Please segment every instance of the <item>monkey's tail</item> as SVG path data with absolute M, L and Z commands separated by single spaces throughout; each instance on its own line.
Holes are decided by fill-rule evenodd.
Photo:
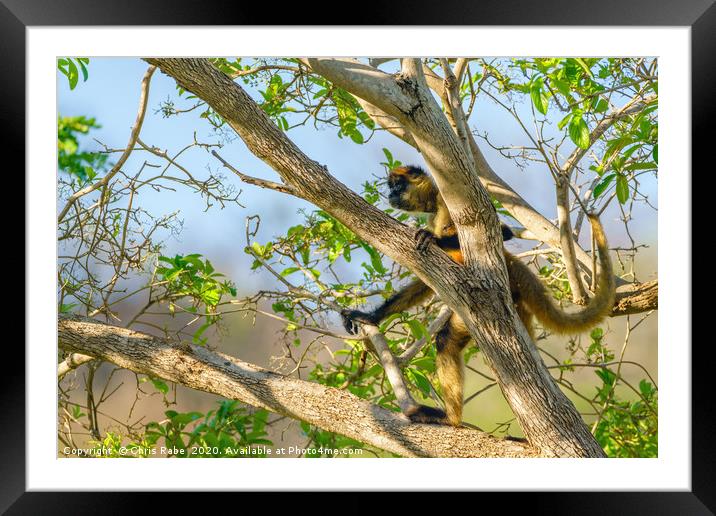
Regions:
M 562 334 L 579 333 L 597 325 L 613 308 L 616 286 L 606 238 L 602 225 L 596 215 L 589 215 L 593 235 L 595 239 L 599 256 L 600 271 L 599 271 L 597 288 L 594 296 L 584 308 L 575 312 L 565 312 L 557 305 L 542 283 L 529 269 L 525 264 L 510 255 L 508 264 L 511 282 L 514 282 L 519 293 L 520 301 L 526 304 L 530 311 L 548 331 Z

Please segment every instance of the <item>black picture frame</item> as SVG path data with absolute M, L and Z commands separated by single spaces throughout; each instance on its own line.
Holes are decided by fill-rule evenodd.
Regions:
M 486 0 L 471 3 L 448 0 L 437 2 L 414 0 L 408 6 L 401 1 L 373 7 L 364 5 L 349 17 L 341 18 L 353 24 L 386 25 L 594 25 L 676 26 L 691 27 L 692 115 L 692 161 L 694 169 L 713 175 L 713 160 L 706 161 L 706 151 L 713 135 L 716 82 L 716 8 L 713 0 L 603 0 L 597 3 L 581 0 L 544 0 L 537 2 L 510 0 Z M 26 65 L 25 30 L 28 26 L 105 25 L 251 25 L 291 23 L 316 25 L 337 23 L 331 17 L 334 9 L 321 9 L 307 3 L 290 19 L 271 19 L 261 3 L 212 1 L 160 0 L 101 2 L 86 0 L 0 0 L 0 68 L 3 86 L 0 102 L 5 145 L 17 155 L 24 155 Z M 525 499 L 534 507 L 558 514 L 713 514 L 716 509 L 716 447 L 711 422 L 716 411 L 708 380 L 713 371 L 711 353 L 713 337 L 692 342 L 672 342 L 667 345 L 692 346 L 692 488 L 690 492 L 609 492 L 509 494 L 510 504 Z M 143 506 L 135 494 L 66 492 L 45 493 L 25 492 L 25 358 L 13 349 L 12 364 L 3 368 L 0 413 L 5 424 L 0 425 L 3 447 L 0 456 L 0 510 L 12 514 L 102 514 L 132 512 Z M 188 497 L 173 493 L 163 504 L 162 511 L 172 510 L 172 506 L 188 509 Z M 504 505 L 505 495 L 480 493 L 480 504 L 487 503 L 486 496 L 500 496 Z M 684 207 L 684 220 L 690 218 L 689 207 Z M 691 256 L 691 249 L 684 249 L 685 260 Z M 690 171 L 680 171 L 686 179 Z

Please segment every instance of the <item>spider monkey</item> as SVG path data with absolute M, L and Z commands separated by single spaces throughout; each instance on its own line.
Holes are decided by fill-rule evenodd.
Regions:
M 541 282 L 524 263 L 507 251 L 503 250 L 508 273 L 511 295 L 518 315 L 533 340 L 534 338 L 533 317 L 537 319 L 545 329 L 558 334 L 580 333 L 598 324 L 610 311 L 614 302 L 615 283 L 606 238 L 601 223 L 595 215 L 588 215 L 597 246 L 601 270 L 595 295 L 586 306 L 576 312 L 567 313 L 557 306 Z M 388 177 L 389 203 L 392 207 L 409 212 L 428 213 L 428 230 L 422 229 L 416 233 L 417 249 L 425 249 L 434 242 L 456 262 L 462 264 L 463 260 L 456 228 L 449 215 L 447 207 L 431 177 L 421 168 L 414 166 L 403 166 L 391 170 Z M 463 393 L 463 365 L 462 352 L 470 339 L 469 332 L 459 316 L 453 313 L 449 320 L 437 331 L 435 338 L 437 350 L 436 366 L 446 410 L 420 405 L 405 415 L 415 422 L 460 426 L 462 419 Z M 432 290 L 419 279 L 415 279 L 372 311 L 345 310 L 341 313 L 346 331 L 357 333 L 357 323 L 377 324 L 389 315 L 403 311 L 426 300 L 433 294 Z M 510 240 L 514 235 L 508 226 L 502 224 L 503 241 Z

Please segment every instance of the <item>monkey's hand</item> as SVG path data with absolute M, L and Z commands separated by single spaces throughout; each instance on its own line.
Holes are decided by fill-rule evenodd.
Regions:
M 435 424 L 449 425 L 450 424 L 444 411 L 438 408 L 422 405 L 418 405 L 406 411 L 405 414 L 411 421 L 416 423 Z
M 435 243 L 436 241 L 435 235 L 429 231 L 421 228 L 422 229 L 418 229 L 415 235 L 416 247 L 418 251 L 423 252 L 427 250 L 431 244 Z
M 377 324 L 371 314 L 355 310 L 342 310 L 341 315 L 344 327 L 351 334 L 357 334 L 359 330 L 358 323 L 369 324 Z

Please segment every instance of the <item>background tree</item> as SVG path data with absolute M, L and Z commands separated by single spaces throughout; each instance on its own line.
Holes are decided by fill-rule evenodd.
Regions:
M 239 455 L 239 450 L 264 443 L 267 414 L 228 401 L 209 413 L 166 411 L 166 421 L 125 423 L 121 434 L 101 431 L 97 409 L 111 394 L 111 376 L 98 394 L 92 378 L 100 359 L 137 372 L 137 397 L 148 380 L 170 405 L 168 380 L 300 420 L 312 448 L 364 448 L 379 454 L 467 456 L 602 456 L 652 456 L 656 454 L 656 387 L 647 370 L 638 386 L 624 380 L 622 367 L 643 367 L 623 359 L 630 334 L 657 306 L 657 282 L 638 282 L 633 262 L 640 244 L 616 250 L 621 289 L 612 315 L 633 316 L 619 358 L 606 346 L 603 328 L 594 329 L 586 343 L 575 337 L 566 343 L 567 358 L 557 358 L 533 343 L 515 316 L 508 292 L 493 203 L 521 237 L 538 243 L 525 252 L 558 298 L 583 304 L 594 281 L 593 254 L 579 244 L 584 215 L 617 206 L 628 235 L 632 207 L 650 201 L 642 186 L 658 170 L 656 59 L 390 59 L 386 60 L 322 59 L 152 59 L 142 83 L 139 111 L 126 148 L 80 151 L 78 135 L 90 131 L 97 121 L 85 118 L 59 119 L 60 215 L 59 311 L 83 316 L 60 316 L 61 379 L 71 369 L 87 362 L 84 387 L 62 383 L 60 439 L 74 446 L 74 428 L 80 426 L 98 443 L 111 447 L 128 440 L 139 450 L 150 450 L 160 439 L 186 454 Z M 246 219 L 245 248 L 255 268 L 269 271 L 278 286 L 242 297 L 201 254 L 162 256 L 158 235 L 177 231 L 176 214 L 153 216 L 135 201 L 141 189 L 166 190 L 185 186 L 200 194 L 208 207 L 239 203 L 239 196 L 218 172 L 201 179 L 181 164 L 182 154 L 193 147 L 208 151 L 207 158 L 249 184 L 305 199 L 318 207 L 269 241 L 259 241 L 259 216 Z M 362 145 L 382 130 L 419 149 L 455 220 L 466 255 L 466 266 L 456 266 L 439 250 L 420 255 L 413 244 L 414 225 L 401 224 L 411 218 L 385 207 L 379 178 L 367 178 L 359 197 L 287 139 L 292 128 L 310 123 L 317 127 L 336 127 L 338 136 Z M 395 410 L 418 401 L 440 404 L 439 389 L 435 389 L 432 333 L 453 309 L 466 321 L 476 345 L 467 350 L 468 367 L 490 383 L 465 398 L 470 402 L 494 386 L 500 387 L 527 442 L 497 439 L 487 434 L 510 429 L 509 422 L 489 432 L 410 424 Z M 207 330 L 220 331 L 223 317 L 232 311 L 280 320 L 287 350 L 276 368 L 288 374 L 278 375 L 208 349 Z M 195 140 L 173 155 L 140 139 L 154 66 L 177 81 L 179 98 L 166 100 L 159 108 L 167 118 L 195 111 L 216 129 L 217 139 L 209 144 Z M 397 314 L 355 338 L 337 329 L 336 313 L 345 307 L 386 296 L 412 271 L 439 294 L 415 313 Z M 493 147 L 520 168 L 536 161 L 554 185 L 557 221 L 550 221 L 500 178 L 484 157 L 480 145 Z M 512 117 L 524 145 L 498 143 L 474 122 L 476 101 L 487 97 Z M 280 181 L 257 178 L 239 170 L 216 150 L 234 134 L 280 175 Z M 581 367 L 596 371 L 596 392 L 579 392 L 569 377 Z M 57 63 L 74 89 L 87 61 L 67 59 Z M 116 308 L 132 296 L 143 296 L 143 307 L 129 318 L 119 319 Z M 122 167 L 133 151 L 149 157 L 137 171 L 128 174 Z M 555 382 L 590 407 L 581 415 Z M 69 400 L 73 387 L 86 392 L 85 406 Z M 400 164 L 386 147 L 384 168 Z M 634 392 L 628 401 L 618 396 L 618 384 Z M 330 360 L 317 358 L 316 348 L 329 350 Z M 183 321 L 178 329 L 170 330 L 167 318 Z M 360 262 L 360 277 L 349 265 Z M 244 88 L 260 91 L 253 99 Z M 489 369 L 474 367 L 481 358 Z

